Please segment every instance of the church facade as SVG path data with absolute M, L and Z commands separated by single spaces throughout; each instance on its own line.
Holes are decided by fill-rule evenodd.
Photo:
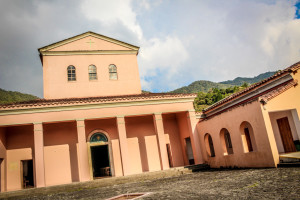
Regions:
M 87 32 L 38 49 L 43 70 L 44 99 L 0 105 L 0 191 L 10 191 L 34 187 L 44 187 L 75 182 L 90 181 L 95 179 L 116 176 L 121 176 L 168 169 L 174 167 L 206 163 L 213 167 L 276 167 L 279 162 L 280 156 L 300 151 L 300 116 L 300 90 L 298 86 L 300 62 L 280 71 L 271 77 L 253 85 L 220 101 L 204 110 L 203 113 L 195 113 L 193 105 L 195 94 L 142 93 L 137 62 L 139 47 L 92 32 Z
M 163 170 L 173 167 L 188 165 L 201 162 L 201 156 L 196 137 L 195 128 L 197 121 L 193 107 L 194 94 L 164 94 L 142 93 L 141 88 L 137 63 L 138 47 L 101 35 L 92 32 L 88 32 L 83 34 L 55 43 L 39 49 L 43 70 L 44 99 L 12 104 L 1 105 L 0 112 L 0 147 L 1 191 L 8 191 L 31 187 L 41 187 L 83 181 L 87 181 L 103 177 L 122 176 L 151 171 Z

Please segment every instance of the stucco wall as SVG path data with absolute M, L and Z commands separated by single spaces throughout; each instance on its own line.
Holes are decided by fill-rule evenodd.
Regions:
M 57 56 L 43 56 L 43 62 L 44 98 L 49 99 L 61 98 L 82 97 L 106 96 L 135 94 L 141 94 L 141 87 L 138 68 L 137 59 L 136 55 L 131 54 L 129 55 L 79 55 Z M 67 66 L 73 65 L 76 69 L 76 81 L 68 81 L 67 72 Z M 109 64 L 115 64 L 117 68 L 118 80 L 109 80 Z M 89 64 L 97 67 L 97 80 L 89 80 L 88 69 Z
M 21 176 L 21 160 L 29 160 L 33 159 L 33 125 L 27 125 L 25 126 L 20 126 L 10 127 L 6 128 L 6 137 L 7 159 L 7 191 L 22 189 Z
M 213 167 L 219 167 L 223 166 L 227 167 L 231 166 L 232 167 L 236 166 L 241 167 L 275 167 L 275 162 L 269 139 L 261 109 L 259 102 L 252 102 L 252 103 L 242 106 L 233 109 L 216 116 L 208 120 L 198 123 L 197 127 L 199 135 L 203 158 L 207 162 Z M 244 149 L 241 134 L 240 126 L 244 121 L 249 122 L 254 130 L 254 136 L 257 150 L 253 152 L 244 152 Z M 225 128 L 229 131 L 233 147 L 233 154 L 228 155 L 224 155 L 220 134 L 221 128 Z M 207 132 L 211 135 L 213 141 L 216 157 L 209 157 L 205 148 L 204 136 Z
M 46 186 L 61 184 L 79 181 L 78 165 L 77 152 L 77 135 L 76 122 L 72 122 L 56 123 L 43 124 L 44 134 L 44 151 L 45 173 L 45 178 Z
M 152 114 L 147 116 L 131 117 L 125 118 L 126 124 L 126 131 L 127 135 L 128 147 L 130 158 L 132 165 L 138 166 L 141 162 L 142 172 L 151 171 L 156 171 L 161 169 L 159 152 L 158 145 L 157 136 L 155 132 Z M 133 173 L 139 173 L 141 172 L 139 167 L 135 167 L 135 169 L 131 169 Z M 140 154 L 136 153 L 133 152 L 140 152 Z
M 163 116 L 164 131 L 166 136 L 168 142 L 169 140 L 171 153 L 172 154 L 173 166 L 174 167 L 184 166 L 183 152 L 185 152 L 182 149 L 182 138 L 181 138 L 179 129 L 176 117 L 176 114 L 166 114 L 164 115 Z

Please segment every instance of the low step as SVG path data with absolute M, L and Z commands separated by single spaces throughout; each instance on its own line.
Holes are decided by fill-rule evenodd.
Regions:
M 300 162 L 300 158 L 296 158 L 286 157 L 280 157 L 280 163 L 289 163 Z
M 195 172 L 205 170 L 210 169 L 210 166 L 207 164 L 195 164 L 197 165 L 192 165 L 186 166 L 184 167 L 190 170 L 192 170 L 192 172 Z
M 285 168 L 290 167 L 300 167 L 300 162 L 291 162 L 287 163 L 280 163 L 276 166 L 280 168 L 287 167 Z

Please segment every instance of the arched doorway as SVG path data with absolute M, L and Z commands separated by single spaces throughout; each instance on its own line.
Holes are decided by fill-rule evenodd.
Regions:
M 90 167 L 91 174 L 93 177 L 93 179 L 108 177 L 112 176 L 111 157 L 111 152 L 109 140 L 108 135 L 103 131 L 93 131 L 88 138 L 89 149 Z

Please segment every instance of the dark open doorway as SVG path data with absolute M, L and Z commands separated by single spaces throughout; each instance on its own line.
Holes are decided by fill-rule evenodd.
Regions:
M 92 168 L 93 166 L 93 177 L 95 178 L 111 176 L 110 163 L 109 158 L 108 145 L 101 145 L 97 146 L 91 146 Z
M 169 163 L 169 167 L 172 168 L 173 166 L 173 162 L 172 155 L 170 147 L 170 144 L 166 144 L 168 159 Z
M 33 170 L 33 160 L 22 160 L 21 162 L 22 166 L 21 171 L 22 169 L 22 184 L 23 188 L 30 188 L 34 187 Z
M 191 165 L 195 164 L 194 159 L 192 147 L 191 141 L 190 137 L 186 138 L 185 137 L 186 147 L 186 151 L 189 163 Z

